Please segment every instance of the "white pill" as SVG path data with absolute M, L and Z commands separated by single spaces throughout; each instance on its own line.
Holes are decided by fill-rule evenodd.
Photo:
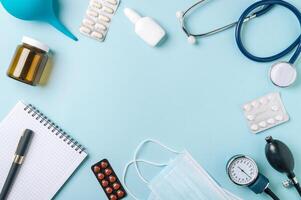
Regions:
M 80 29 L 80 33 L 81 32 L 85 34 L 90 34 L 91 30 L 90 28 L 82 26 Z
M 248 112 L 251 111 L 252 108 L 251 105 L 247 104 L 244 106 L 244 110 Z
M 117 5 L 117 1 L 115 0 L 106 0 L 107 2 L 113 5 Z
M 84 19 L 83 22 L 84 25 L 88 26 L 92 26 L 96 23 L 95 22 L 89 19 Z
M 276 105 L 275 105 L 270 108 L 274 111 L 278 111 L 279 109 L 280 108 Z
M 99 17 L 99 20 L 106 22 L 110 22 L 110 18 L 104 15 L 99 15 L 98 19 Z
M 261 100 L 260 98 L 260 103 L 264 105 L 266 105 L 268 103 L 268 99 L 264 98 L 262 98 Z
M 251 126 L 251 130 L 256 131 L 260 128 L 255 124 L 254 124 Z
M 251 105 L 255 107 L 255 108 L 259 107 L 260 104 L 258 103 L 260 102 L 254 101 L 250 104 L 253 104 Z
M 264 121 L 263 121 L 259 123 L 259 126 L 263 128 L 265 128 L 267 125 L 268 124 Z
M 103 7 L 103 11 L 109 14 L 113 14 L 114 12 L 114 10 L 112 8 L 108 7 L 104 6 L 106 7 Z
M 92 32 L 91 36 L 97 39 L 102 39 L 103 38 L 103 34 L 98 32 L 94 32 L 96 31 Z
M 88 10 L 87 13 L 87 15 L 93 17 L 97 17 L 98 15 L 98 13 L 92 10 Z
M 253 121 L 255 118 L 255 116 L 253 115 L 248 115 L 247 118 L 249 121 Z
M 102 30 L 103 31 L 107 30 L 107 27 L 104 25 L 100 23 L 97 23 L 95 26 L 96 29 L 98 30 Z
M 278 121 L 282 121 L 283 120 L 283 116 L 282 115 L 278 115 L 274 118 Z
M 276 121 L 272 118 L 271 118 L 266 121 L 270 124 L 274 124 L 275 122 Z
M 102 4 L 101 4 L 98 2 L 91 2 L 90 6 L 93 8 L 97 9 L 101 9 L 102 8 Z

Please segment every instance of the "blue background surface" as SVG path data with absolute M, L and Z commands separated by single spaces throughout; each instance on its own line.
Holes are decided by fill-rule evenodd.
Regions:
M 286 178 L 271 168 L 264 156 L 265 137 L 271 135 L 286 142 L 291 147 L 296 159 L 296 173 L 301 179 L 301 158 L 300 133 L 301 107 L 300 78 L 294 87 L 279 89 L 272 85 L 267 76 L 271 63 L 256 63 L 245 58 L 236 47 L 233 29 L 211 37 L 199 40 L 199 45 L 193 46 L 188 44 L 174 13 L 191 5 L 195 1 L 159 1 L 131 0 L 123 1 L 111 25 L 106 42 L 100 43 L 80 35 L 78 30 L 89 1 L 60 0 L 60 18 L 79 38 L 79 42 L 73 42 L 46 24 L 21 21 L 12 17 L 1 7 L 0 16 L 0 92 L 0 118 L 2 119 L 17 102 L 21 99 L 36 106 L 73 136 L 86 146 L 90 156 L 55 198 L 64 200 L 107 199 L 90 170 L 91 165 L 104 158 L 109 159 L 120 178 L 125 165 L 131 158 L 136 147 L 142 139 L 151 138 L 157 139 L 170 146 L 179 150 L 186 149 L 190 151 L 198 162 L 224 187 L 247 200 L 269 199 L 263 195 L 257 196 L 247 189 L 239 187 L 230 182 L 225 172 L 225 166 L 229 158 L 236 154 L 247 154 L 256 160 L 262 173 L 269 177 L 272 189 L 283 199 L 298 199 L 295 189 L 288 190 L 281 187 L 281 182 Z M 291 13 L 283 8 L 278 7 L 266 15 L 248 24 L 245 33 L 245 42 L 249 49 L 259 55 L 269 55 L 275 53 L 288 46 L 300 33 L 298 22 Z M 47 85 L 32 87 L 7 78 L 6 71 L 16 47 L 21 41 L 23 34 L 47 43 L 53 51 L 53 66 Z M 291 118 L 289 122 L 255 136 L 249 132 L 241 110 L 242 104 L 268 93 L 280 90 L 286 108 Z M 255 0 L 212 1 L 192 15 L 189 23 L 194 31 L 203 31 L 230 22 L 238 18 L 241 12 Z M 168 33 L 168 39 L 158 48 L 150 48 L 134 34 L 134 27 L 124 16 L 122 11 L 125 6 L 137 9 L 142 14 L 153 17 L 161 23 Z M 134 170 L 130 170 L 129 186 L 141 197 L 146 197 L 149 191 L 136 177 Z M 161 153 L 160 149 L 149 145 L 143 153 L 143 157 L 163 162 L 172 155 Z M 144 165 L 144 172 L 149 178 L 155 175 L 159 170 Z M 289 0 L 295 5 L 301 9 L 301 2 L 297 0 Z

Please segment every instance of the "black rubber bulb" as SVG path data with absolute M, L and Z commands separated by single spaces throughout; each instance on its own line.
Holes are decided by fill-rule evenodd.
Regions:
M 286 173 L 287 176 L 291 181 L 301 197 L 301 188 L 299 183 L 293 171 L 295 165 L 293 155 L 289 148 L 282 142 L 278 140 L 274 140 L 271 136 L 266 138 L 267 143 L 265 149 L 265 151 L 266 157 L 271 166 L 278 171 L 282 173 Z
M 293 175 L 294 166 L 295 166 L 293 155 L 289 148 L 282 142 L 278 140 L 275 140 L 270 136 L 266 138 L 267 143 L 265 149 L 265 151 L 266 157 L 271 166 L 276 170 L 282 173 L 286 173 L 289 177 Z

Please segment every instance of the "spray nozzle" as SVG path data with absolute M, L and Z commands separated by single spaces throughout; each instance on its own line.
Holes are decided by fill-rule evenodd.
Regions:
M 136 24 L 139 20 L 140 18 L 141 20 L 141 17 L 137 12 L 132 9 L 128 8 L 125 8 L 124 11 L 124 13 L 133 24 Z

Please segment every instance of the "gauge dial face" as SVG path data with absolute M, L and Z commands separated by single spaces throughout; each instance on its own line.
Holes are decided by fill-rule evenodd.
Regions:
M 229 162 L 227 168 L 228 174 L 231 181 L 238 185 L 247 186 L 251 184 L 257 179 L 258 175 L 258 169 L 257 165 L 254 160 L 245 156 L 240 155 L 232 158 Z

